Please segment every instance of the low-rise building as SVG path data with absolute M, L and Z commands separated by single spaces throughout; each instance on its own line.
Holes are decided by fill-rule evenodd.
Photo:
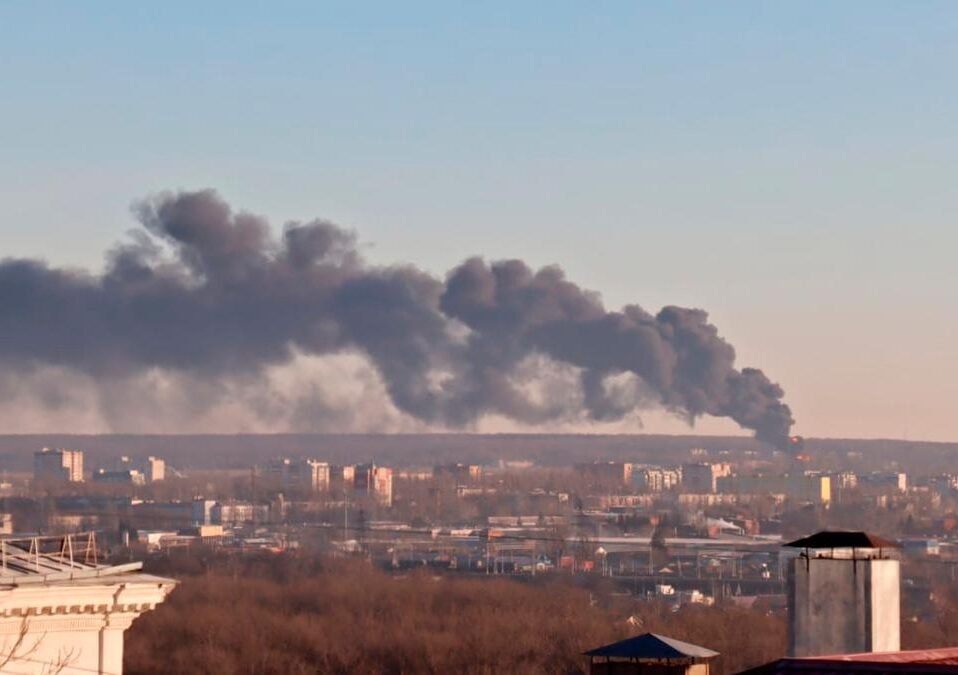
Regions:
M 859 474 L 857 480 L 857 486 L 860 492 L 871 494 L 893 494 L 906 492 L 908 488 L 908 483 L 907 474 L 902 472 L 872 472 L 874 473 Z
M 215 503 L 211 510 L 211 524 L 226 526 L 234 526 L 246 524 L 257 524 L 269 522 L 270 514 L 269 504 L 257 504 L 249 502 L 230 501 L 225 503 Z
M 831 501 L 831 484 L 829 476 L 810 473 L 797 474 L 745 476 L 728 476 L 717 479 L 717 488 L 720 493 L 731 494 L 782 494 L 791 500 L 807 503 L 826 504 Z
M 596 461 L 589 463 L 580 463 L 575 465 L 575 470 L 582 475 L 597 480 L 612 482 L 628 485 L 632 484 L 633 463 L 612 461 Z
M 452 464 L 435 465 L 432 474 L 433 478 L 441 478 L 445 476 L 451 477 L 459 483 L 465 483 L 477 481 L 482 478 L 482 466 L 475 464 L 452 463 Z
M 138 470 L 134 469 L 115 470 L 115 471 L 99 469 L 92 474 L 93 481 L 99 483 L 123 485 L 145 485 L 146 481 L 146 476 Z

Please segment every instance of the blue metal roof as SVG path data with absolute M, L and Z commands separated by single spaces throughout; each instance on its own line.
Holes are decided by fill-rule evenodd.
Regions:
M 652 633 L 648 633 L 614 643 L 586 652 L 586 656 L 599 657 L 649 659 L 667 660 L 672 659 L 706 659 L 718 656 L 717 652 L 689 643 Z

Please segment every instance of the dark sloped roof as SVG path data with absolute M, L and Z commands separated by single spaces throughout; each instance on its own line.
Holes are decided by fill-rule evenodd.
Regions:
M 717 652 L 693 644 L 651 633 L 647 633 L 642 635 L 620 641 L 586 652 L 586 656 L 601 657 L 651 659 L 667 659 L 710 658 L 718 656 Z
M 958 648 L 941 648 L 939 649 L 906 651 L 882 653 L 868 653 L 844 655 L 833 655 L 817 657 L 793 657 L 781 659 L 755 668 L 740 672 L 739 675 L 789 675 L 797 673 L 804 675 L 840 675 L 844 673 L 856 673 L 860 675 L 893 675 L 898 673 L 915 675 L 922 674 L 958 674 Z
M 849 548 L 899 548 L 898 544 L 894 542 L 863 531 L 829 531 L 825 530 L 801 539 L 785 544 L 786 547 L 816 549 Z

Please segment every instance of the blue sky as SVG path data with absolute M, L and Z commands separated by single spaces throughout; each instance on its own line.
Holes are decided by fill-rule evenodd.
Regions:
M 633 301 L 653 310 L 666 303 L 705 307 L 739 352 L 742 363 L 760 366 L 785 387 L 803 434 L 958 439 L 951 412 L 958 393 L 955 245 L 958 94 L 953 82 L 958 55 L 958 4 L 950 2 L 634 3 L 283 3 L 61 3 L 34 1 L 0 3 L 0 251 L 7 256 L 41 256 L 60 264 L 97 267 L 107 249 L 131 226 L 130 201 L 159 189 L 216 187 L 232 204 L 282 221 L 322 216 L 357 229 L 376 262 L 410 261 L 440 274 L 469 254 L 523 258 L 534 264 L 560 263 L 581 285 L 601 291 L 610 307 Z

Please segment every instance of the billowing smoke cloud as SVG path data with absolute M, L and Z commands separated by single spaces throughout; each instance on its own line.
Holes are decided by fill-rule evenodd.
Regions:
M 533 270 L 517 259 L 490 263 L 476 257 L 463 262 L 442 281 L 411 266 L 377 267 L 363 262 L 353 234 L 325 221 L 287 224 L 277 239 L 263 218 L 233 211 L 212 191 L 158 195 L 137 204 L 133 210 L 143 227 L 110 253 L 103 275 L 54 268 L 32 259 L 0 262 L 0 367 L 8 374 L 67 371 L 97 383 L 115 408 L 130 396 L 108 394 L 161 372 L 206 401 L 235 396 L 235 383 L 264 384 L 271 368 L 292 362 L 297 355 L 363 355 L 374 368 L 392 405 L 402 414 L 429 426 L 457 428 L 493 414 L 532 425 L 574 419 L 617 420 L 643 409 L 660 407 L 693 420 L 703 414 L 730 418 L 766 441 L 781 444 L 793 422 L 781 389 L 757 369 L 735 369 L 735 354 L 701 310 L 667 307 L 652 315 L 634 304 L 607 312 L 597 295 L 569 282 L 557 266 Z M 535 387 L 538 376 L 550 370 L 565 372 L 564 387 Z M 285 404 L 298 406 L 296 394 L 287 394 Z M 54 406 L 64 394 L 48 393 Z M 313 406 L 316 415 L 323 415 L 321 402 Z M 298 420 L 309 409 L 297 407 Z

